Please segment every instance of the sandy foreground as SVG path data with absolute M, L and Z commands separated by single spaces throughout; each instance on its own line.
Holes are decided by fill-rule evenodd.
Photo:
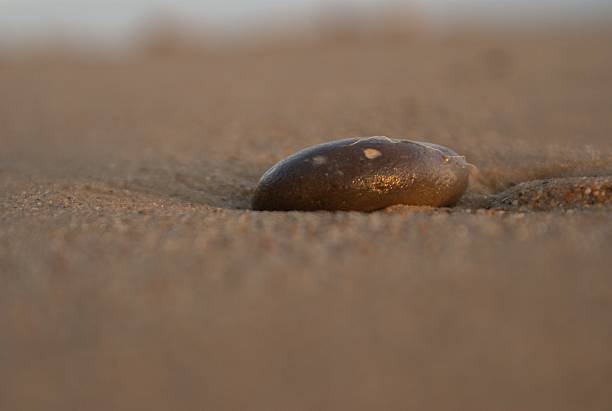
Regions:
M 0 58 L 0 410 L 611 410 L 612 400 L 612 34 L 583 32 L 571 34 L 479 35 L 337 39 L 293 46 L 281 45 L 223 53 L 174 52 L 116 61 L 55 56 L 26 59 Z M 397 208 L 371 213 L 273 213 L 248 211 L 250 196 L 260 175 L 276 161 L 303 147 L 341 137 L 374 135 L 412 138 L 446 145 L 464 154 L 482 172 L 460 205 L 453 209 Z

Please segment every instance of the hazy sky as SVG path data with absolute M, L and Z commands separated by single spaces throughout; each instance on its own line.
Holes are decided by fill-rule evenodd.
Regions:
M 283 18 L 306 19 L 321 8 L 336 4 L 338 8 L 359 9 L 377 8 L 391 1 L 385 0 L 175 0 L 0 0 L 0 35 L 3 40 L 40 35 L 44 35 L 50 31 L 68 34 L 86 34 L 104 39 L 118 39 L 137 30 L 147 18 L 168 13 L 186 16 L 194 22 L 210 28 L 227 28 L 234 29 Z M 395 4 L 413 4 L 433 21 L 439 24 L 459 16 L 472 15 L 485 16 L 486 19 L 514 20 L 544 18 L 552 16 L 579 17 L 600 14 L 604 11 L 612 13 L 612 0 L 411 0 L 395 0 Z

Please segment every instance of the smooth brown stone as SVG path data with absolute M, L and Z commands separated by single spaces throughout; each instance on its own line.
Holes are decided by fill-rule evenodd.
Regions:
M 286 211 L 292 210 L 311 211 L 319 210 L 340 211 L 372 211 L 399 204 L 421 206 L 447 207 L 456 204 L 467 188 L 471 166 L 459 155 L 451 149 L 434 144 L 404 140 L 397 140 L 384 137 L 343 139 L 307 148 L 277 163 L 262 176 L 255 191 L 252 203 L 253 210 Z

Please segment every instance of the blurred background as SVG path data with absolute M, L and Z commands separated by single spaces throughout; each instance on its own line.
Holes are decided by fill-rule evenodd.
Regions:
M 212 0 L 151 1 L 137 0 L 114 1 L 92 0 L 0 0 L 0 38 L 4 46 L 47 43 L 51 41 L 62 41 L 81 46 L 94 44 L 117 50 L 134 46 L 142 35 L 153 29 L 168 26 L 208 40 L 227 41 L 228 36 L 247 38 L 253 33 L 273 30 L 314 31 L 322 24 L 364 25 L 364 20 L 399 19 L 398 13 L 412 17 L 413 23 L 442 31 L 456 24 L 476 24 L 497 28 L 522 27 L 542 28 L 552 25 L 577 25 L 608 21 L 612 8 L 612 3 L 606 0 L 545 0 L 541 1 L 515 0 L 498 1 L 486 0 L 415 0 L 409 1 L 387 0 L 288 0 L 283 2 L 271 0 L 236 0 L 232 1 Z M 366 27 L 356 27 L 356 31 L 369 29 Z

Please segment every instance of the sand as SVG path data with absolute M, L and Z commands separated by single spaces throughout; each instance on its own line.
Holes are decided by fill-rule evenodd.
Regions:
M 61 54 L 0 60 L 0 410 L 476 410 L 612 410 L 612 71 L 612 33 L 583 31 L 571 33 L 424 35 L 361 38 L 345 37 L 213 52 L 176 49 L 115 60 Z M 249 211 L 250 197 L 260 175 L 275 162 L 301 148 L 336 138 L 373 135 L 410 138 L 446 145 L 463 154 L 480 169 L 462 203 L 451 209 L 397 207 L 373 213 L 277 213 Z

